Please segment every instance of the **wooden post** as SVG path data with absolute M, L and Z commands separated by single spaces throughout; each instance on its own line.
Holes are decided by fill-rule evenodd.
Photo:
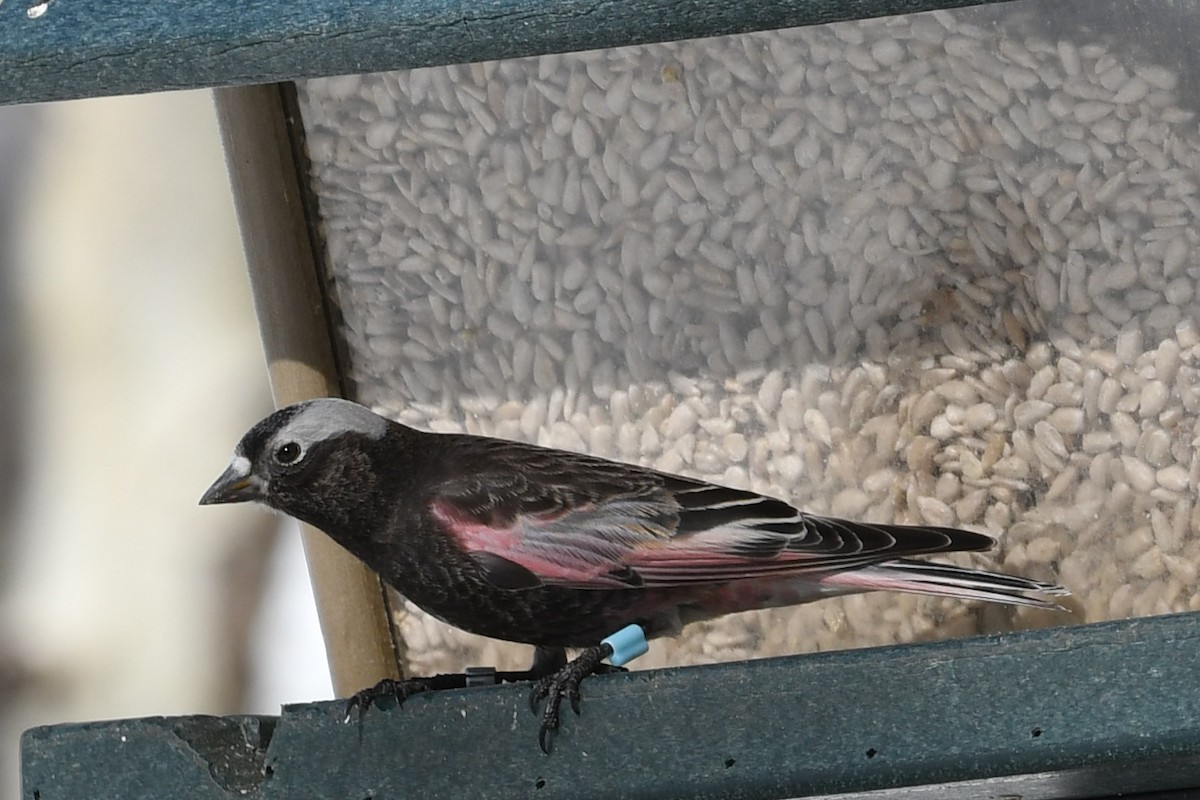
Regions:
M 279 406 L 314 397 L 341 394 L 331 339 L 331 330 L 302 201 L 302 193 L 286 123 L 282 84 L 216 90 L 215 98 L 274 399 Z M 380 580 L 356 559 L 317 530 L 304 526 L 304 544 L 335 691 L 343 697 L 387 677 L 399 677 L 398 650 L 389 620 L 387 596 Z

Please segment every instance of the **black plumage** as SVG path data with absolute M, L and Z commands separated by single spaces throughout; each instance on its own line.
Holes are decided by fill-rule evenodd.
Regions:
M 914 556 L 987 549 L 995 543 L 991 536 L 957 529 L 862 523 L 804 514 L 780 499 L 589 456 L 485 437 L 416 431 L 342 399 L 321 399 L 282 408 L 253 427 L 238 444 L 230 466 L 201 499 L 202 504 L 255 500 L 321 529 L 423 610 L 463 630 L 539 647 L 539 693 L 548 695 L 542 737 L 557 724 L 558 704 L 564 696 L 577 704 L 579 680 L 604 657 L 601 639 L 630 623 L 641 625 L 648 638 L 674 634 L 690 622 L 754 608 L 788 605 L 851 592 L 887 589 L 1052 608 L 1060 587 L 1015 577 L 911 560 Z M 405 695 L 413 688 L 437 688 L 446 680 L 400 688 L 390 682 L 355 698 L 364 707 L 381 692 Z M 566 647 L 586 649 L 581 659 L 566 665 Z

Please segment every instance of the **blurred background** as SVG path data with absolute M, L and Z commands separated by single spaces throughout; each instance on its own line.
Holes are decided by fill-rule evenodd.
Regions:
M 284 519 L 250 507 L 199 508 L 197 498 L 227 463 L 239 436 L 270 409 L 268 385 L 210 92 L 185 92 L 0 109 L 0 800 L 19 796 L 19 733 L 37 724 L 150 715 L 256 713 L 278 714 L 279 704 L 331 697 L 328 673 L 297 533 Z

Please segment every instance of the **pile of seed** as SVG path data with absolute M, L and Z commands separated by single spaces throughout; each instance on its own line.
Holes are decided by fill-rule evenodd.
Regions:
M 963 562 L 1061 582 L 1073 589 L 1072 616 L 896 596 L 859 596 L 710 622 L 656 648 L 639 665 L 696 662 L 944 637 L 1019 627 L 1197 609 L 1200 352 L 1197 246 L 1199 136 L 1191 113 L 1178 106 L 1175 73 L 1101 47 L 1020 36 L 959 11 L 681 43 L 305 82 L 301 102 L 351 379 L 357 398 L 417 428 L 483 433 L 611 457 L 784 496 L 813 511 L 874 520 L 972 526 L 1001 537 L 998 550 Z M 417 674 L 458 669 L 467 663 L 520 664 L 528 652 L 460 634 L 409 608 L 399 623 Z

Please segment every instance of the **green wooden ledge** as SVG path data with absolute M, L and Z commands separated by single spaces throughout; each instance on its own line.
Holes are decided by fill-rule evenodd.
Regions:
M 598 677 L 585 682 L 583 717 L 568 714 L 550 757 L 540 753 L 526 686 L 487 687 L 413 697 L 403 708 L 372 709 L 360 724 L 343 724 L 341 702 L 294 705 L 276 717 L 176 717 L 61 725 L 31 729 L 22 737 L 24 800 L 70 800 L 86 798 L 423 798 L 775 798 L 837 795 L 918 798 L 1082 798 L 1200 788 L 1200 613 L 952 641 Z
M 265 1 L 163 0 L 131 3 L 97 0 L 0 0 L 0 104 L 203 87 L 266 83 L 308 77 L 449 64 L 718 35 L 980 4 L 981 0 L 659 0 L 413 0 L 407 2 L 311 0 L 297 4 Z

